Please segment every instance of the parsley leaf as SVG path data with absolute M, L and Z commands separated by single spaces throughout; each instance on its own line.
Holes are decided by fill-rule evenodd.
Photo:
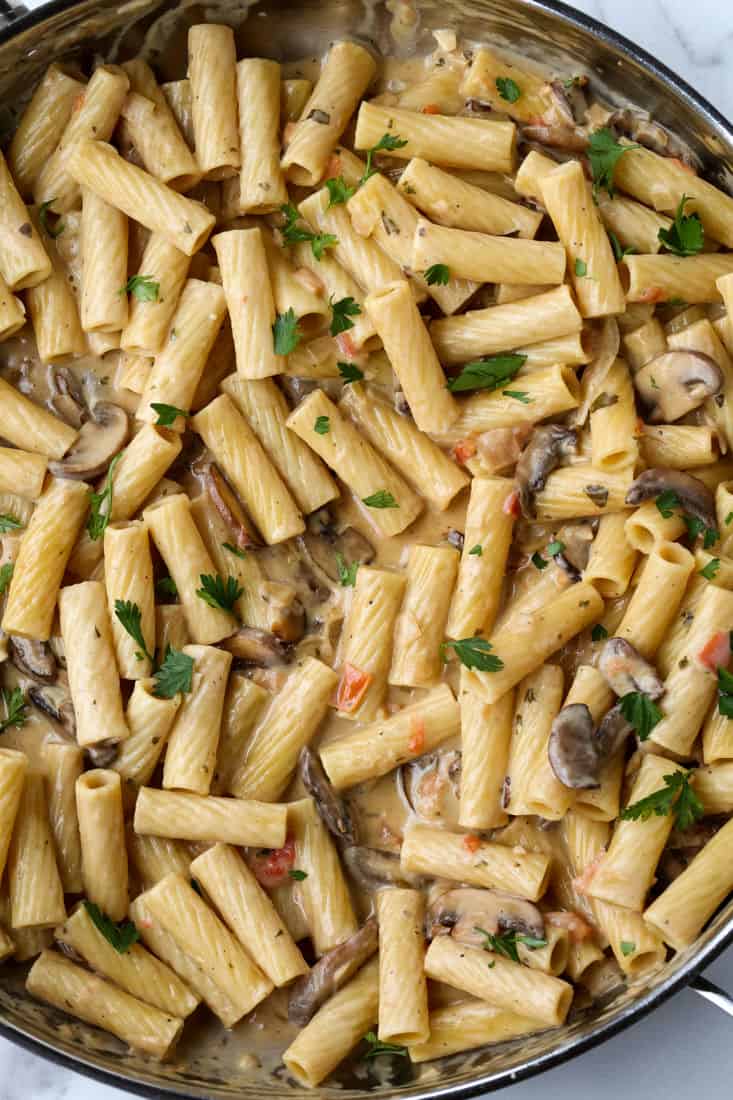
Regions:
M 372 166 L 372 159 L 375 153 L 382 151 L 392 151 L 404 147 L 408 143 L 406 139 L 402 139 L 397 135 L 393 135 L 389 133 L 385 133 L 376 144 L 367 150 L 366 165 L 365 171 L 359 183 L 360 186 L 366 182 L 376 171 Z
M 330 417 L 323 415 L 316 417 L 314 424 L 314 431 L 320 435 L 324 435 L 328 433 L 330 429 Z
M 364 1040 L 370 1045 L 370 1049 L 365 1053 L 364 1058 L 368 1060 L 386 1054 L 406 1057 L 408 1054 L 407 1047 L 400 1044 L 389 1043 L 380 1041 L 375 1033 L 371 1031 L 364 1036 Z
M 141 610 L 137 603 L 116 599 L 115 604 L 115 615 L 120 624 L 141 649 L 135 653 L 136 659 L 141 660 L 147 657 L 152 663 L 153 657 L 147 649 L 142 631 L 141 618 Z
M 324 181 L 329 193 L 329 201 L 327 209 L 333 206 L 346 203 L 355 193 L 356 188 L 348 185 L 342 176 L 331 178 Z
M 89 491 L 90 505 L 90 512 L 87 522 L 87 532 L 92 540 L 96 541 L 103 536 L 110 520 L 113 502 L 113 477 L 115 468 L 122 456 L 122 451 L 114 457 L 110 463 L 104 488 L 101 492 Z
M 170 427 L 178 417 L 188 418 L 190 413 L 175 406 L 163 403 L 151 403 L 151 407 L 156 414 L 158 418 L 155 423 L 156 426 Z
M 591 631 L 591 638 L 593 642 L 598 642 L 608 638 L 608 630 L 601 624 L 596 624 Z
M 0 514 L 0 533 L 3 534 L 13 530 L 22 528 L 23 524 L 10 514 Z
M 447 285 L 450 279 L 450 271 L 447 265 L 439 263 L 432 265 L 425 270 L 424 275 L 426 281 L 428 285 Z
M 289 876 L 296 881 L 303 881 L 308 877 L 308 873 L 302 870 L 298 869 L 290 869 L 288 872 Z
M 682 770 L 663 776 L 665 786 L 624 809 L 620 816 L 623 820 L 646 821 L 653 815 L 662 816 L 674 813 L 676 827 L 681 830 L 687 829 L 703 815 L 703 806 L 690 784 L 691 772 Z
M 641 742 L 647 740 L 652 730 L 661 720 L 663 716 L 661 711 L 647 695 L 641 692 L 632 692 L 623 696 L 620 701 L 620 709 L 623 716 L 632 726 L 637 733 Z
M 733 510 L 726 515 L 724 522 L 726 526 L 730 525 L 731 522 L 733 522 Z
M 10 562 L 0 567 L 0 595 L 4 594 L 11 581 L 14 569 L 14 563 Z
M 351 297 L 346 297 L 335 302 L 331 299 L 332 317 L 330 328 L 330 332 L 333 337 L 354 327 L 354 323 L 350 317 L 361 315 L 362 311 L 358 303 Z
M 446 387 L 453 392 L 460 392 L 477 389 L 484 389 L 495 390 L 512 379 L 526 361 L 527 356 L 523 354 L 505 354 L 484 358 L 467 363 L 456 377 L 449 380 Z
M 587 277 L 587 266 L 586 262 L 579 258 L 576 258 L 574 264 L 574 269 L 576 277 Z
M 179 692 L 191 692 L 192 677 L 194 662 L 193 657 L 182 652 L 174 649 L 169 645 L 166 650 L 164 660 L 154 676 L 155 682 L 154 695 L 159 698 L 171 698 Z
M 534 552 L 531 557 L 531 560 L 534 566 L 539 570 L 544 570 L 548 566 L 549 562 L 543 558 L 539 552 Z
M 615 168 L 621 156 L 632 149 L 640 148 L 638 145 L 621 145 L 615 139 L 612 132 L 607 128 L 601 128 L 590 135 L 588 154 L 593 180 L 593 194 L 596 199 L 600 188 L 605 188 L 611 198 L 614 193 L 613 184 Z
M 655 503 L 658 510 L 663 518 L 667 519 L 672 517 L 674 513 L 674 509 L 680 506 L 680 501 L 675 490 L 666 490 L 655 498 Z
M 16 687 L 11 691 L 5 688 L 1 689 L 2 698 L 6 711 L 6 718 L 0 722 L 0 733 L 11 727 L 21 728 L 27 719 L 26 710 L 27 704 L 24 693 L 20 687 Z
M 518 85 L 512 78 L 506 77 L 497 77 L 495 83 L 498 91 L 501 98 L 508 102 L 513 103 L 517 102 L 521 95 L 521 91 Z
M 629 941 L 620 941 L 620 948 L 623 956 L 628 957 L 636 952 L 636 943 Z
M 338 242 L 338 238 L 331 234 L 315 234 L 310 230 L 299 225 L 300 216 L 296 208 L 291 204 L 283 204 L 280 209 L 285 218 L 285 224 L 280 230 L 284 241 L 288 246 L 301 242 L 310 242 L 313 255 L 317 260 L 321 260 L 326 249 L 335 246 Z
M 337 362 L 337 366 L 339 373 L 345 384 L 356 382 L 364 379 L 364 374 L 355 364 L 348 362 Z
M 562 553 L 565 549 L 565 544 L 560 540 L 553 540 L 547 545 L 546 551 L 550 557 L 554 557 L 557 555 Z
M 378 490 L 378 491 L 363 499 L 363 503 L 369 507 L 380 509 L 395 508 L 399 507 L 398 503 L 390 492 L 386 490 Z
M 703 548 L 708 549 L 714 545 L 719 539 L 719 532 L 714 528 L 708 528 L 700 518 L 692 516 L 682 513 L 682 517 L 686 525 L 688 535 L 693 541 L 700 535 L 704 533 Z
M 162 596 L 166 596 L 177 597 L 178 593 L 177 587 L 172 577 L 168 576 L 160 578 L 155 585 L 157 595 Z
M 678 256 L 684 257 L 697 255 L 703 249 L 704 239 L 704 229 L 698 213 L 694 213 L 688 216 L 684 214 L 684 207 L 692 198 L 683 194 L 676 211 L 673 224 L 669 229 L 660 228 L 658 232 L 658 238 L 666 250 Z
M 83 904 L 90 918 L 100 933 L 110 944 L 118 954 L 124 954 L 140 939 L 139 933 L 134 923 L 130 921 L 124 921 L 117 923 L 113 921 L 101 911 L 97 905 L 85 899 Z
M 469 552 L 469 555 L 481 557 L 483 553 L 483 549 L 481 544 L 475 544 Z
M 718 669 L 718 711 L 721 716 L 728 718 L 733 718 L 733 674 L 720 666 Z
M 233 554 L 237 557 L 241 559 L 245 559 L 246 555 L 245 551 L 239 548 L 228 542 L 223 542 L 222 544 L 223 548 L 227 550 Z
M 487 942 L 483 946 L 484 950 L 492 951 L 517 963 L 521 962 L 517 950 L 517 944 L 522 944 L 533 950 L 547 945 L 547 939 L 520 934 L 515 931 L 508 931 L 504 933 L 490 933 L 475 925 L 474 930 L 485 937 Z
M 55 227 L 51 226 L 48 221 L 48 215 L 52 214 L 56 216 L 54 211 L 50 208 L 57 199 L 53 198 L 40 204 L 38 215 L 42 227 L 48 236 L 55 239 L 63 233 L 65 228 L 65 222 L 61 220 L 57 222 Z
M 524 404 L 532 403 L 532 399 L 526 391 L 503 390 L 502 395 L 516 400 Z
M 234 605 L 244 591 L 235 578 L 230 575 L 225 580 L 219 575 L 207 575 L 201 574 L 200 579 L 202 587 L 196 591 L 196 595 L 209 606 L 231 612 Z
M 452 648 L 462 665 L 469 669 L 474 669 L 487 672 L 498 672 L 504 668 L 504 662 L 497 656 L 491 653 L 492 645 L 485 639 L 478 637 L 473 637 L 460 640 L 447 641 L 441 644 L 441 655 L 443 662 L 447 661 L 447 650 Z
M 336 559 L 340 584 L 345 587 L 353 587 L 356 581 L 356 577 L 360 562 L 356 561 L 349 564 L 340 552 L 336 552 Z
M 302 335 L 299 326 L 299 322 L 292 307 L 283 314 L 278 314 L 272 328 L 275 354 L 284 356 L 289 354 L 299 345 Z
M 707 580 L 713 580 L 720 568 L 720 558 L 712 558 L 703 568 L 699 570 L 699 574 Z
M 154 280 L 151 276 L 140 275 L 136 275 L 131 277 L 125 285 L 119 289 L 118 293 L 121 297 L 127 294 L 132 294 L 136 299 L 142 302 L 157 301 L 159 296 L 160 283 Z
M 616 235 L 614 232 L 609 230 L 608 233 L 614 256 L 617 262 L 621 262 L 626 255 L 635 254 L 637 250 L 633 247 L 623 248 Z

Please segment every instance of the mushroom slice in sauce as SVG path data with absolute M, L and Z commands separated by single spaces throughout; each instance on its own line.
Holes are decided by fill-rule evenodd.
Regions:
M 698 163 L 691 150 L 670 132 L 644 114 L 626 108 L 615 111 L 607 120 L 608 127 L 618 133 L 626 135 L 633 141 L 662 156 L 679 159 L 697 171 Z
M 491 933 L 514 931 L 540 938 L 544 936 L 544 922 L 541 911 L 529 901 L 497 891 L 471 888 L 456 888 L 442 894 L 429 906 L 426 919 L 428 936 L 432 938 L 437 935 L 449 933 L 462 942 L 481 946 L 485 939 L 476 929 Z
M 703 482 L 689 474 L 666 467 L 649 468 L 635 479 L 626 495 L 626 503 L 635 506 L 668 491 L 675 493 L 684 512 L 698 519 L 709 529 L 716 529 L 717 525 L 713 493 Z
M 623 715 L 620 702 L 605 714 L 597 730 L 596 735 L 600 744 L 600 750 L 604 760 L 610 759 L 622 748 L 628 737 L 633 731 L 633 727 Z
M 53 412 L 72 427 L 79 430 L 88 414 L 87 408 L 79 381 L 68 367 L 52 366 L 49 369 L 49 381 L 52 391 L 52 395 L 48 400 L 48 405 Z
M 522 510 L 525 517 L 531 519 L 535 517 L 535 494 L 543 489 L 550 473 L 557 467 L 564 456 L 574 453 L 577 446 L 577 432 L 573 429 L 560 425 L 547 425 L 535 429 L 528 443 L 517 462 L 516 473 Z
M 326 527 L 319 533 L 308 531 L 301 537 L 300 541 L 312 562 L 332 581 L 338 581 L 340 577 L 337 555 L 339 553 L 347 565 L 357 560 L 360 564 L 367 564 L 375 558 L 375 549 L 368 540 L 352 527 L 346 527 L 340 534 Z
M 126 412 L 119 406 L 109 402 L 98 402 L 94 407 L 91 418 L 84 423 L 76 440 L 63 460 L 50 462 L 47 467 L 54 477 L 79 480 L 92 480 L 105 472 L 113 458 L 122 450 L 129 436 L 129 424 Z
M 548 760 L 557 779 L 565 786 L 572 789 L 596 789 L 600 783 L 600 772 L 603 761 L 600 742 L 596 735 L 591 713 L 586 704 L 571 704 L 562 708 L 553 721 L 548 744 Z
M 328 779 L 319 757 L 313 750 L 306 746 L 301 752 L 299 759 L 299 774 L 304 786 L 314 800 L 319 814 L 326 826 L 336 839 L 351 847 L 358 843 L 356 828 L 348 806 L 339 796 Z
M 48 684 L 53 683 L 56 677 L 56 660 L 50 647 L 47 643 L 10 634 L 9 639 L 10 654 L 12 662 L 18 670 L 40 683 Z
M 620 697 L 635 692 L 641 692 L 653 700 L 660 698 L 664 692 L 664 686 L 653 665 L 649 662 L 627 641 L 619 637 L 612 637 L 605 643 L 601 653 L 598 666 L 600 671 L 615 694 Z
M 48 686 L 34 686 L 29 688 L 28 695 L 34 705 L 60 725 L 72 740 L 76 738 L 76 725 L 75 714 L 70 696 L 64 688 L 58 685 Z
M 361 887 L 369 891 L 392 885 L 406 885 L 419 886 L 424 882 L 423 877 L 404 872 L 401 868 L 400 857 L 380 850 L 361 846 L 352 846 L 344 849 L 342 853 L 343 860 L 348 870 Z
M 85 751 L 88 758 L 91 764 L 94 768 L 107 768 L 116 760 L 119 750 L 120 743 L 117 741 L 106 740 L 87 747 Z
M 288 1010 L 288 1021 L 301 1027 L 305 1026 L 324 1002 L 336 993 L 376 951 L 378 946 L 378 927 L 376 918 L 371 917 L 356 933 L 321 957 L 309 971 L 295 982 L 291 988 Z
M 280 640 L 275 634 L 252 627 L 243 627 L 235 633 L 221 642 L 221 646 L 236 658 L 248 664 L 268 668 L 280 666 L 292 662 L 294 655 L 293 646 Z
M 549 147 L 574 152 L 585 152 L 588 147 L 588 137 L 576 128 L 563 122 L 544 122 L 522 126 L 522 135 L 525 140 Z
M 715 361 L 705 354 L 689 350 L 668 351 L 652 360 L 639 370 L 634 377 L 634 386 L 648 407 L 647 419 L 652 423 L 672 423 L 697 408 L 707 399 L 719 393 L 724 383 L 722 371 Z
M 261 541 L 255 533 L 238 498 L 214 462 L 206 462 L 199 467 L 204 487 L 212 503 L 231 533 L 234 543 L 239 549 L 244 550 L 261 545 Z

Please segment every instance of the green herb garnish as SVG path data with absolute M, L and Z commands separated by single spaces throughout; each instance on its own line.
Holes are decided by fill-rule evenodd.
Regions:
M 685 257 L 697 255 L 703 249 L 704 239 L 704 229 L 698 213 L 694 213 L 688 216 L 684 214 L 684 207 L 688 202 L 692 201 L 691 197 L 683 194 L 677 208 L 672 226 L 668 229 L 660 228 L 658 232 L 658 238 L 666 250 L 678 256 Z
M 646 821 L 652 816 L 664 816 L 674 813 L 676 827 L 681 830 L 685 830 L 695 823 L 703 814 L 703 805 L 690 785 L 691 771 L 680 770 L 663 776 L 664 787 L 624 809 L 620 816 L 623 820 Z
M 110 944 L 118 954 L 125 954 L 140 938 L 139 933 L 134 923 L 130 921 L 115 922 L 103 913 L 95 903 L 85 900 L 83 904 L 90 918 L 100 933 Z
M 202 587 L 196 591 L 196 595 L 211 607 L 231 612 L 236 602 L 245 590 L 238 583 L 235 577 L 227 576 L 226 581 L 219 575 L 207 575 L 201 574 L 200 579 Z
M 478 389 L 484 389 L 495 390 L 513 379 L 528 357 L 523 354 L 507 354 L 483 358 L 467 363 L 456 377 L 449 380 L 446 387 L 453 392 L 461 392 Z
M 447 651 L 452 648 L 461 664 L 467 668 L 485 672 L 498 672 L 504 668 L 504 662 L 497 656 L 491 653 L 492 645 L 485 639 L 478 637 L 473 637 L 460 640 L 453 640 L 442 643 L 441 648 L 441 657 L 444 662 L 448 660 Z

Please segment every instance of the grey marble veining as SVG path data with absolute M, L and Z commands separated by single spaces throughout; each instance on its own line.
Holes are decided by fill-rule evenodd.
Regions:
M 687 990 L 631 1029 L 597 1049 L 539 1079 L 515 1085 L 501 1093 L 509 1100 L 614 1100 L 675 1100 L 689 1094 L 694 1082 L 694 1095 L 705 1100 L 730 1100 L 733 1065 L 733 1021 Z M 733 116 L 733 0 L 577 0 L 575 7 L 603 21 L 643 47 L 681 75 L 726 115 Z M 0 1100 L 121 1100 L 127 1094 L 64 1070 L 0 1039 Z M 709 978 L 733 992 L 733 949 L 708 970 Z M 29 7 L 36 7 L 34 0 L 26 0 Z

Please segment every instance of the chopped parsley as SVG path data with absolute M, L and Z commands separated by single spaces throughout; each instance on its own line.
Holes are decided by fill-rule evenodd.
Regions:
M 160 284 L 150 276 L 140 275 L 135 275 L 130 278 L 124 286 L 119 289 L 118 294 L 121 296 L 131 294 L 138 300 L 142 302 L 154 302 L 158 300 L 159 294 Z
M 513 399 L 525 404 L 533 403 L 527 391 L 502 390 L 502 395 Z
M 576 277 L 587 277 L 587 265 L 585 261 L 579 258 L 576 258 L 574 264 L 574 269 Z
M 450 271 L 447 265 L 439 263 L 432 265 L 425 270 L 424 274 L 425 280 L 428 285 L 447 285 L 450 279 Z
M 121 451 L 110 462 L 104 487 L 101 492 L 89 491 L 90 505 L 90 512 L 87 522 L 87 532 L 92 540 L 96 541 L 102 538 L 110 520 L 113 502 L 113 479 L 114 471 L 122 455 Z
M 379 509 L 400 508 L 398 503 L 390 492 L 382 489 L 363 499 L 363 503 L 369 507 Z
M 175 406 L 163 403 L 151 403 L 151 407 L 158 417 L 155 423 L 156 426 L 168 427 L 172 425 L 178 417 L 188 418 L 190 413 Z
M 614 193 L 614 175 L 617 164 L 621 157 L 630 150 L 639 148 L 639 145 L 622 145 L 617 142 L 609 128 L 601 128 L 591 134 L 589 139 L 588 156 L 592 173 L 593 187 L 593 193 L 596 200 L 600 189 L 605 189 L 611 198 Z
M 375 1033 L 371 1031 L 364 1036 L 364 1040 L 369 1044 L 369 1049 L 364 1055 L 364 1059 L 369 1060 L 375 1058 L 381 1055 L 389 1055 L 405 1057 L 408 1055 L 407 1047 L 400 1044 L 389 1043 L 380 1041 Z
M 85 900 L 83 904 L 91 920 L 101 934 L 110 944 L 118 954 L 125 954 L 140 938 L 139 933 L 134 923 L 130 921 L 115 922 L 100 910 L 95 903 Z
M 156 583 L 155 588 L 158 595 L 162 597 L 177 597 L 178 593 L 177 587 L 173 578 L 169 576 L 166 576 L 159 579 Z
M 360 562 L 356 561 L 348 563 L 340 552 L 336 552 L 336 560 L 340 584 L 344 587 L 353 587 L 356 582 L 356 577 Z
M 547 946 L 547 939 L 521 934 L 515 931 L 508 931 L 504 933 L 491 933 L 475 925 L 474 930 L 486 938 L 486 942 L 483 946 L 484 950 L 492 951 L 517 963 L 520 962 L 517 945 L 521 944 L 532 950 Z
M 481 557 L 483 552 L 481 544 L 476 544 L 469 550 L 469 555 L 474 556 Z
M 441 658 L 445 663 L 448 659 L 447 650 L 452 649 L 462 665 L 469 669 L 487 672 L 498 672 L 504 668 L 504 662 L 497 656 L 491 653 L 492 645 L 485 639 L 478 637 L 465 638 L 467 639 L 446 641 L 441 646 Z
M 4 594 L 8 587 L 12 578 L 15 563 L 9 562 L 0 567 L 0 595 Z
M 152 663 L 154 659 L 147 649 L 142 630 L 141 617 L 141 610 L 137 603 L 116 599 L 115 604 L 115 615 L 120 624 L 140 648 L 135 654 L 136 659 L 141 661 L 147 657 Z
M 666 250 L 678 256 L 685 257 L 697 255 L 702 249 L 704 242 L 704 229 L 698 214 L 684 215 L 684 206 L 691 201 L 691 197 L 683 194 L 677 208 L 672 226 L 668 229 L 660 228 L 658 232 L 658 238 Z
M 226 581 L 219 575 L 207 575 L 201 574 L 200 579 L 202 587 L 196 590 L 196 595 L 211 607 L 231 612 L 236 602 L 245 590 L 238 583 L 235 577 L 227 576 Z
M 350 319 L 363 313 L 360 306 L 352 297 L 346 297 L 335 302 L 331 299 L 332 317 L 330 328 L 330 332 L 333 337 L 354 327 L 354 322 Z
M 484 389 L 495 390 L 513 379 L 528 357 L 523 354 L 503 354 L 472 361 L 466 364 L 458 375 L 448 381 L 447 388 L 453 392 L 461 392 L 478 389 Z
M 348 362 L 342 362 L 338 361 L 337 366 L 340 375 L 345 384 L 356 382 L 364 379 L 364 374 L 355 364 Z
M 11 727 L 21 728 L 27 720 L 26 710 L 27 704 L 24 693 L 20 687 L 16 687 L 11 691 L 3 687 L 0 691 L 7 716 L 0 723 L 0 733 L 4 732 Z
M 23 527 L 22 523 L 10 514 L 0 514 L 0 534 L 5 534 L 12 530 L 16 530 Z
M 314 431 L 320 435 L 324 435 L 328 433 L 330 429 L 330 418 L 324 414 L 316 418 L 314 424 Z
M 222 547 L 237 557 L 241 559 L 245 559 L 246 555 L 245 551 L 239 548 L 228 542 L 223 542 Z
M 665 786 L 637 802 L 626 807 L 620 815 L 623 820 L 645 821 L 654 816 L 663 816 L 674 814 L 676 827 L 681 830 L 685 830 L 695 823 L 703 814 L 703 805 L 690 785 L 691 771 L 679 770 L 663 776 Z
M 299 326 L 299 322 L 292 307 L 283 314 L 278 314 L 272 328 L 275 354 L 285 356 L 293 352 L 300 342 L 302 336 Z
M 299 869 L 291 869 L 287 872 L 291 878 L 296 881 L 301 881 L 305 880 L 308 876 L 307 872 Z
M 540 571 L 544 570 L 549 564 L 547 560 L 543 558 L 539 552 L 534 552 L 531 557 L 532 564 Z
M 629 941 L 620 941 L 620 948 L 621 952 L 624 957 L 628 957 L 636 952 L 636 943 Z
M 324 181 L 329 193 L 329 201 L 327 209 L 333 206 L 346 203 L 355 193 L 356 188 L 348 185 L 342 176 L 331 178 Z
M 402 148 L 408 144 L 407 140 L 401 138 L 397 135 L 393 135 L 389 133 L 385 133 L 376 144 L 367 150 L 366 163 L 365 171 L 359 183 L 360 187 L 377 171 L 372 165 L 373 156 L 377 153 L 383 151 L 393 151 L 397 149 Z
M 309 242 L 314 256 L 317 260 L 321 260 L 326 249 L 333 247 L 338 243 L 338 238 L 331 234 L 317 234 L 299 224 L 300 216 L 295 206 L 291 204 L 283 204 L 280 209 L 285 219 L 285 224 L 281 229 L 283 240 L 288 246 L 301 242 Z
M 593 642 L 598 642 L 608 638 L 608 630 L 601 624 L 596 624 L 591 631 L 591 638 Z
M 720 666 L 718 669 L 718 712 L 722 716 L 733 720 L 733 674 Z
M 509 77 L 497 77 L 495 83 L 500 96 L 504 100 L 510 103 L 516 103 L 521 95 L 521 90 L 515 81 Z
M 620 263 L 626 255 L 635 254 L 637 250 L 633 247 L 628 247 L 624 248 L 619 241 L 618 238 L 614 232 L 609 230 L 608 233 L 615 260 Z
M 632 692 L 623 696 L 620 701 L 620 707 L 622 715 L 632 726 L 637 733 L 640 741 L 647 740 L 652 730 L 661 720 L 663 716 L 661 711 L 645 692 Z
M 720 568 L 720 559 L 714 557 L 701 569 L 699 570 L 699 574 L 707 580 L 713 580 L 717 574 Z
M 174 649 L 169 645 L 166 650 L 164 660 L 154 675 L 155 683 L 154 695 L 159 698 L 171 698 L 178 693 L 189 693 L 191 689 L 194 660 L 191 656 Z

